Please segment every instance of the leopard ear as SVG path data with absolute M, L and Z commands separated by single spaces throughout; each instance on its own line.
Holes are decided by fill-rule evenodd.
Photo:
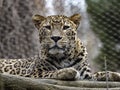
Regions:
M 38 30 L 39 28 L 39 26 L 44 19 L 45 21 L 45 17 L 37 14 L 33 16 L 32 19 L 32 20 L 35 25 Z
M 75 14 L 71 16 L 70 19 L 72 21 L 76 24 L 77 28 L 79 26 L 81 18 L 81 15 L 79 14 Z

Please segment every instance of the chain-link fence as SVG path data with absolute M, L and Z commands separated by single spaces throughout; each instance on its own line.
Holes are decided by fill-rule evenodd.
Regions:
M 39 48 L 38 35 L 37 31 L 32 23 L 31 16 L 36 13 L 43 15 L 62 14 L 64 14 L 69 16 L 75 13 L 81 13 L 82 17 L 81 26 L 78 30 L 78 35 L 82 40 L 87 47 L 88 51 L 88 56 L 89 62 L 94 65 L 92 65 L 94 70 L 96 70 L 96 68 L 104 70 L 104 64 L 105 58 L 107 61 L 108 70 L 110 70 L 119 71 L 120 59 L 120 9 L 119 11 L 120 5 L 120 0 L 86 0 L 86 3 L 85 0 L 2 0 L 2 4 L 0 4 L 0 58 L 20 58 L 29 57 L 33 56 L 39 52 Z
M 27 57 L 36 53 L 35 50 L 35 46 L 33 42 L 35 40 L 32 37 L 34 30 L 34 28 L 31 19 L 32 15 L 31 8 L 33 8 L 32 3 L 33 2 L 29 2 L 29 0 L 22 1 L 18 0 L 10 0 L 12 1 L 3 0 L 3 4 L 0 10 L 0 58 L 18 58 Z
M 91 25 L 91 27 L 94 32 L 100 40 L 102 43 L 100 50 L 100 52 L 98 56 L 96 57 L 94 61 L 98 64 L 99 64 L 100 68 L 103 69 L 104 69 L 104 63 L 105 59 L 107 60 L 108 68 L 108 70 L 120 71 L 120 61 L 119 63 L 120 59 L 120 8 L 119 10 L 120 6 L 120 0 L 86 0 L 88 5 L 88 10 L 90 17 L 89 17 Z

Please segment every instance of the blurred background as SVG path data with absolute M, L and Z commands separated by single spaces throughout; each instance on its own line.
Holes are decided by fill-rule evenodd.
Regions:
M 33 56 L 37 54 L 38 54 L 39 50 L 38 31 L 34 26 L 32 22 L 31 17 L 35 14 L 39 14 L 44 16 L 62 14 L 69 16 L 70 16 L 76 13 L 80 13 L 82 17 L 81 24 L 78 30 L 78 37 L 83 41 L 85 46 L 87 47 L 88 53 L 88 59 L 94 72 L 101 70 L 105 70 L 105 66 L 104 64 L 106 59 L 107 63 L 107 70 L 117 71 L 120 72 L 120 20 L 120 0 L 0 0 L 0 58 L 24 58 Z

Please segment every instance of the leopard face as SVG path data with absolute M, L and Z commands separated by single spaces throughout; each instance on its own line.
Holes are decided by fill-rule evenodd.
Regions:
M 38 15 L 34 15 L 33 17 L 33 21 L 39 32 L 39 38 L 41 46 L 41 47 L 45 49 L 48 54 L 56 56 L 61 56 L 66 54 L 63 53 L 66 53 L 70 47 L 72 48 L 76 47 L 74 45 L 77 38 L 77 28 L 79 24 L 80 20 L 80 15 L 78 14 L 76 14 L 74 15 L 70 17 L 69 17 L 62 15 L 56 15 L 45 17 Z

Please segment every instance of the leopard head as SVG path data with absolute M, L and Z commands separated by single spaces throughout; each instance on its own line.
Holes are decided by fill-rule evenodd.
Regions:
M 75 14 L 69 17 L 62 15 L 54 15 L 46 17 L 39 15 L 34 15 L 32 19 L 35 25 L 39 32 L 39 40 L 42 48 L 46 49 L 49 54 L 54 55 L 58 55 L 62 54 L 68 50 L 68 49 L 73 47 L 74 49 L 74 44 L 77 38 L 77 29 L 80 22 L 80 18 L 81 18 L 80 14 Z

